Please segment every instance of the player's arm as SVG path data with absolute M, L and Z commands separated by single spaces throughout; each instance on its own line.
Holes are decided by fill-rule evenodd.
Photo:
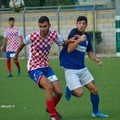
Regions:
M 18 59 L 18 56 L 21 50 L 24 48 L 25 45 L 22 41 L 19 46 L 13 59 L 15 61 L 19 60 Z
M 20 43 L 24 42 L 23 41 L 23 37 L 21 35 L 20 37 Z
M 55 41 L 55 43 L 59 46 L 63 46 L 67 45 L 71 43 L 74 43 L 76 40 L 77 39 L 81 36 L 78 35 L 74 35 L 76 36 L 69 38 L 71 39 L 65 40 L 61 37 L 62 36 L 57 33 L 57 37 Z
M 23 41 L 23 38 L 20 30 L 19 28 L 18 33 L 20 39 L 20 43 L 24 42 Z
M 77 39 L 80 37 L 77 35 L 76 35 L 70 39 L 64 41 L 63 46 L 66 45 L 71 44 L 69 43 L 74 43 L 76 40 Z
M 90 58 L 94 61 L 100 66 L 102 66 L 102 60 L 101 60 L 98 58 L 96 56 L 93 51 L 92 44 L 90 39 L 88 35 L 89 43 L 88 41 L 88 45 L 86 51 L 89 57 Z
M 102 60 L 96 57 L 96 55 L 91 51 L 87 52 L 87 53 L 89 57 L 90 58 L 94 61 L 100 66 L 102 66 Z
M 19 60 L 18 59 L 18 56 L 21 51 L 24 47 L 26 45 L 31 43 L 30 36 L 29 34 L 20 44 L 13 59 L 15 61 Z
M 1 45 L 0 50 L 4 50 L 3 49 L 6 43 L 7 39 L 5 37 L 3 40 L 2 47 Z
M 76 39 L 74 43 L 70 43 L 68 46 L 67 52 L 70 53 L 73 51 L 74 51 L 74 50 L 80 43 L 81 42 L 86 40 L 86 35 L 84 35 L 80 36 L 77 40 Z

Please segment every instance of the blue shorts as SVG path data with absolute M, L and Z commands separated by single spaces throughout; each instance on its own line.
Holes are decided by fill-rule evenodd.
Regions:
M 6 52 L 6 53 L 5 57 L 8 58 L 13 58 L 16 53 L 17 52 Z
M 33 70 L 29 72 L 28 73 L 31 79 L 35 81 L 33 82 L 35 82 L 40 86 L 39 82 L 40 82 L 41 77 L 44 76 L 51 82 L 57 81 L 58 80 L 57 76 L 56 76 L 51 68 L 52 67 L 48 67 L 46 68 L 40 68 Z

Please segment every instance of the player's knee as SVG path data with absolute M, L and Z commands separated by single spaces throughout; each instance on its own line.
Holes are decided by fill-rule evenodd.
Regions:
M 53 91 L 53 88 L 51 83 L 48 83 L 45 88 L 46 91 Z
M 94 94 L 98 94 L 98 91 L 96 87 L 90 91 L 92 92 L 90 93 Z
M 15 65 L 18 61 L 14 61 Z
M 75 96 L 77 97 L 81 97 L 83 95 L 83 91 L 81 90 L 78 90 L 74 91 Z
M 60 97 L 62 96 L 62 93 L 63 95 L 62 89 L 57 89 L 55 92 L 56 95 Z

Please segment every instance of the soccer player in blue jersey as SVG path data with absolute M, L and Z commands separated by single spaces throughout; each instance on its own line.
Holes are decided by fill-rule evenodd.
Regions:
M 95 84 L 93 76 L 91 74 L 87 68 L 84 63 L 84 60 L 86 52 L 87 52 L 88 56 L 100 66 L 102 65 L 102 60 L 101 60 L 95 56 L 91 43 L 90 37 L 88 35 L 85 31 L 85 30 L 87 26 L 87 18 L 84 16 L 79 16 L 76 23 L 76 28 L 72 29 L 72 30 L 69 34 L 68 39 L 72 38 L 73 36 L 77 35 L 81 36 L 73 43 L 69 43 L 71 44 L 64 46 L 60 54 L 60 65 L 64 68 L 65 74 L 66 83 L 67 83 L 65 94 L 65 98 L 69 101 L 71 99 L 71 95 L 75 96 L 76 97 L 81 97 L 83 93 L 83 91 L 82 87 L 85 86 L 90 92 L 90 97 L 92 105 L 93 110 L 92 113 L 92 117 L 102 117 L 104 118 L 109 116 L 105 114 L 100 112 L 99 111 L 99 96 L 97 88 Z

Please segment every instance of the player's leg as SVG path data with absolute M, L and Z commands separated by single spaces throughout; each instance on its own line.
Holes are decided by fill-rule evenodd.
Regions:
M 99 96 L 97 88 L 95 84 L 94 79 L 90 72 L 89 72 L 87 68 L 86 71 L 85 70 L 83 80 L 87 82 L 85 83 L 84 83 L 86 87 L 87 87 L 90 92 L 90 98 L 92 105 L 93 111 L 92 112 L 92 116 L 95 117 L 108 117 L 108 115 L 104 114 L 99 112 L 99 103 L 100 99 L 99 101 Z
M 55 108 L 56 106 L 59 102 L 61 98 L 62 94 L 62 90 L 60 84 L 56 75 L 55 75 L 53 70 L 49 67 L 45 69 L 44 72 L 44 73 L 47 78 L 51 83 L 53 88 L 53 92 L 54 92 L 53 97 Z M 58 113 L 60 119 L 62 119 L 62 116 Z M 47 110 L 46 108 L 47 112 L 50 112 Z
M 67 85 L 66 88 L 65 92 L 65 96 L 66 100 L 70 101 L 69 100 L 71 99 L 71 95 L 75 96 L 76 97 L 81 97 L 83 93 L 82 86 L 81 85 L 79 75 L 80 77 L 79 72 L 81 71 L 77 70 L 65 69 L 65 77 Z
M 19 61 L 14 61 L 14 62 L 18 69 L 18 76 L 22 75 L 21 74 L 20 65 Z
M 8 72 L 7 78 L 8 77 L 12 77 L 11 62 L 10 53 L 11 52 L 6 52 L 6 64 Z
M 18 71 L 18 76 L 20 76 L 21 75 L 20 64 L 18 60 L 16 61 L 14 61 L 14 63 L 17 67 Z M 12 56 L 14 56 L 16 52 L 15 53 L 14 51 Z
M 52 83 L 54 94 L 53 96 L 54 102 L 55 107 L 59 102 L 61 98 L 62 94 L 62 90 L 59 82 L 56 78 L 56 81 L 52 82 Z
M 93 113 L 97 113 L 99 110 L 99 97 L 97 89 L 94 83 L 94 81 L 91 82 L 85 85 L 89 90 L 90 92 L 90 99 L 92 104 L 93 112 Z
M 45 78 L 43 71 L 42 73 L 42 69 L 37 69 L 29 72 L 29 76 L 41 87 L 44 88 L 44 89 L 46 93 L 46 105 L 48 109 L 50 114 L 50 118 L 54 117 L 55 119 L 56 120 L 60 120 L 58 118 L 58 114 L 56 110 L 54 105 L 53 94 L 53 88 L 51 82 L 50 83 L 46 77 Z
M 7 58 L 6 61 L 6 62 L 8 73 L 7 77 L 12 77 L 11 64 L 11 58 Z
M 53 94 L 53 88 L 51 82 L 49 82 L 45 76 L 42 76 L 40 80 L 40 81 L 39 85 L 43 87 L 45 89 L 46 95 L 46 105 L 48 110 L 50 114 L 50 117 L 53 117 L 58 118 L 58 115 L 54 105 Z
M 57 77 L 54 73 L 54 72 L 51 67 L 46 68 L 44 70 L 44 74 L 46 77 L 51 83 L 53 87 L 54 95 L 53 95 L 55 107 L 57 105 L 60 100 L 60 99 L 62 95 L 62 90 L 59 82 Z

